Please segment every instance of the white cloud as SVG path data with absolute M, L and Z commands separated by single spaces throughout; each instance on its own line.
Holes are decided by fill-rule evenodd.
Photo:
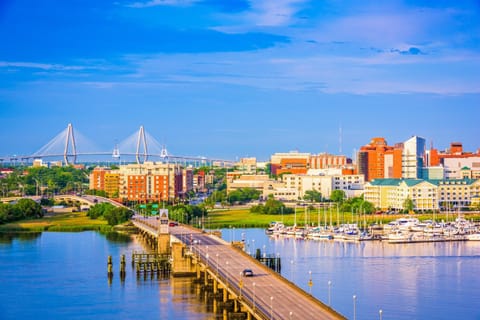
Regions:
M 306 2 L 305 0 L 278 0 L 274 1 L 266 0 L 250 0 L 251 10 L 247 15 L 247 19 L 249 20 L 258 26 L 281 26 L 288 25 L 293 20 L 294 16 L 301 8 L 302 4 Z
M 0 67 L 12 68 L 21 68 L 38 69 L 50 71 L 70 71 L 92 69 L 92 67 L 84 66 L 72 66 L 57 64 L 36 63 L 34 62 L 18 62 L 0 61 Z
M 200 0 L 151 0 L 149 1 L 140 2 L 136 2 L 126 5 L 129 7 L 138 8 L 142 8 L 160 6 L 189 6 Z

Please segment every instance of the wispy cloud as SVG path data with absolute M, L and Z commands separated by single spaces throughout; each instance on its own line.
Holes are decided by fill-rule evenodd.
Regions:
M 130 3 L 126 5 L 127 7 L 138 8 L 143 8 L 159 6 L 189 6 L 197 2 L 199 2 L 199 0 L 149 0 L 151 1 L 136 2 Z
M 93 69 L 92 67 L 84 66 L 76 66 L 57 64 L 51 64 L 31 62 L 16 62 L 4 61 L 0 61 L 0 68 L 4 67 L 11 68 L 20 68 L 39 69 L 44 70 L 57 71 L 80 70 Z
M 305 0 L 278 0 L 274 1 L 266 0 L 251 0 L 251 10 L 246 17 L 257 26 L 284 26 L 290 24 L 294 18 L 295 15 L 307 1 Z

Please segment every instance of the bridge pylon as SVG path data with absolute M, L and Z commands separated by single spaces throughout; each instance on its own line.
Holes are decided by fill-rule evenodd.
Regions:
M 117 160 L 120 159 L 120 153 L 119 149 L 118 144 L 115 144 L 112 155 L 112 159 L 113 158 Z
M 146 138 L 144 129 L 143 125 L 141 125 L 139 130 L 137 142 L 136 151 L 135 155 L 137 164 L 138 164 L 142 163 L 141 159 L 144 162 L 146 162 L 148 158 L 148 151 Z M 140 154 L 140 150 L 142 145 L 143 145 L 143 154 Z M 140 158 L 142 157 L 143 159 Z
M 65 165 L 74 164 L 77 158 L 76 145 L 74 134 L 73 127 L 71 123 L 69 123 L 67 129 L 65 144 L 64 149 L 64 153 L 63 153 Z M 69 147 L 71 147 L 71 152 L 69 155 Z M 72 157 L 72 161 L 69 160 L 69 157 Z

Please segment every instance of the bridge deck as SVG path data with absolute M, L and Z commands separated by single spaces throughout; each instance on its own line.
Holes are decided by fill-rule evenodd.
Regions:
M 218 274 L 221 278 L 226 279 L 226 285 L 234 289 L 235 293 L 241 292 L 242 299 L 255 309 L 260 311 L 266 317 L 273 319 L 346 319 L 343 316 L 286 280 L 273 271 L 257 262 L 256 260 L 217 237 L 204 233 L 199 230 L 180 225 L 169 229 L 171 234 L 192 248 L 193 252 L 199 256 L 203 263 L 207 265 L 212 273 Z M 137 218 L 135 224 L 149 233 L 157 229 L 158 221 L 154 219 Z M 241 277 L 241 271 L 247 268 L 254 272 L 254 277 Z

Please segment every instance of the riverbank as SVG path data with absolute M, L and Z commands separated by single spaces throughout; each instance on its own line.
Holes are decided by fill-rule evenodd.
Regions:
M 267 228 L 272 221 L 281 221 L 287 226 L 292 226 L 295 224 L 299 226 L 310 225 L 335 225 L 345 223 L 357 223 L 361 228 L 365 225 L 378 224 L 386 224 L 394 220 L 405 216 L 404 214 L 394 215 L 377 214 L 373 215 L 364 215 L 360 216 L 349 212 L 324 211 L 308 210 L 304 208 L 297 208 L 297 213 L 273 215 L 255 213 L 251 213 L 249 208 L 229 208 L 221 210 L 217 209 L 209 212 L 207 217 L 204 218 L 204 228 L 208 229 L 231 228 L 229 227 L 242 228 Z M 46 231 L 65 232 L 86 231 L 90 230 L 95 231 L 111 231 L 115 228 L 108 225 L 107 221 L 102 219 L 90 219 L 85 212 L 67 212 L 44 217 L 40 219 L 35 219 L 18 221 L 2 225 L 0 225 L 0 232 L 39 232 Z M 458 216 L 452 213 L 446 214 L 414 214 L 420 220 L 452 221 Z M 480 213 L 471 213 L 465 212 L 464 216 L 467 220 L 480 221 Z M 194 224 L 200 227 L 201 217 Z
M 367 226 L 374 224 L 386 224 L 396 219 L 407 216 L 406 214 L 399 214 L 391 215 L 381 214 L 363 215 L 353 214 L 350 212 L 336 212 L 336 210 L 328 211 L 307 210 L 303 208 L 297 209 L 297 213 L 272 215 L 253 213 L 247 208 L 216 210 L 208 213 L 204 227 L 208 229 L 228 228 L 232 227 L 239 228 L 267 228 L 272 221 L 281 221 L 287 226 L 293 226 L 295 223 L 297 226 L 312 225 L 334 225 L 346 223 L 357 223 L 360 227 Z M 445 221 L 453 221 L 457 217 L 457 213 L 439 214 L 437 213 L 433 214 L 414 214 L 415 217 L 422 221 L 426 220 Z M 480 221 L 480 213 L 476 212 L 475 213 L 463 212 L 464 218 L 476 222 Z
M 61 232 L 95 231 L 100 231 L 107 232 L 112 230 L 112 226 L 108 225 L 107 221 L 102 219 L 90 219 L 86 214 L 86 212 L 70 212 L 66 213 L 61 213 L 38 219 L 24 220 L 0 225 L 0 232 L 40 232 L 44 231 Z

